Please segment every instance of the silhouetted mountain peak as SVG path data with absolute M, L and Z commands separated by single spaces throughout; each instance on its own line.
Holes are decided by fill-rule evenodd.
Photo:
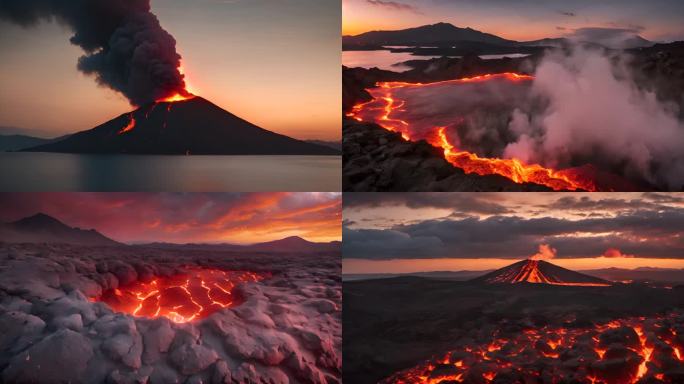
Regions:
M 329 147 L 302 141 L 261 128 L 225 110 L 200 96 L 196 96 L 185 100 L 172 102 L 158 102 L 145 105 L 117 117 L 89 130 L 76 133 L 63 140 L 26 149 L 26 151 L 43 152 L 160 154 L 247 155 L 338 155 L 339 151 Z
M 493 35 L 476 30 L 469 27 L 461 28 L 449 23 L 440 22 L 433 24 L 425 25 L 401 30 L 385 31 L 372 31 L 353 36 L 343 36 L 343 44 L 352 46 L 375 45 L 433 45 L 456 44 L 460 42 L 476 42 L 490 44 L 507 46 L 516 42 Z
M 11 223 L 16 226 L 28 227 L 37 228 L 56 227 L 63 228 L 71 228 L 59 220 L 51 216 L 41 212 L 39 212 L 31 216 L 23 218 Z
M 85 230 L 69 226 L 61 221 L 49 215 L 42 213 L 38 213 L 7 224 L 0 224 L 0 240 L 5 242 L 14 243 L 57 243 L 87 245 L 121 245 L 121 244 L 103 235 L 94 229 Z

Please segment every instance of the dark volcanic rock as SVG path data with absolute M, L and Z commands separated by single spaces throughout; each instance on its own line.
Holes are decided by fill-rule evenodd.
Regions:
M 410 142 L 403 140 L 399 134 L 388 131 L 375 124 L 367 124 L 348 119 L 343 124 L 343 190 L 348 191 L 550 191 L 546 187 L 534 184 L 518 184 L 504 177 L 496 175 L 484 176 L 466 174 L 460 169 L 453 166 L 444 159 L 442 151 L 424 141 Z

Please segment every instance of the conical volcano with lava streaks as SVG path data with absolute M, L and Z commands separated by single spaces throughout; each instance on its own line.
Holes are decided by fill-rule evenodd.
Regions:
M 295 139 L 263 129 L 234 115 L 201 97 L 191 95 L 186 97 L 172 97 L 143 106 L 131 112 L 123 114 L 92 129 L 76 133 L 60 141 L 25 149 L 25 151 L 42 152 L 89 153 L 170 154 L 227 155 L 339 155 L 338 151 L 332 148 Z
M 612 284 L 605 280 L 570 270 L 560 267 L 548 262 L 541 260 L 525 259 L 477 278 L 471 281 L 492 284 L 504 284 L 529 283 L 574 286 L 609 286 Z

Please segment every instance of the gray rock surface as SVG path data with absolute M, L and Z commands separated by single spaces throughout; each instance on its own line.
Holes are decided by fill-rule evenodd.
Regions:
M 205 250 L 174 250 L 139 247 L 96 247 L 43 244 L 0 244 L 0 372 L 3 382 L 28 383 L 338 383 L 341 379 L 341 298 L 340 257 L 338 252 L 322 252 L 318 254 L 250 254 Z M 240 305 L 220 310 L 205 318 L 187 323 L 175 323 L 165 318 L 144 318 L 113 312 L 105 303 L 95 300 L 103 291 L 119 287 L 136 280 L 149 281 L 156 276 L 171 276 L 191 266 L 270 273 L 271 277 L 256 283 L 248 283 L 237 287 L 236 292 L 245 299 Z

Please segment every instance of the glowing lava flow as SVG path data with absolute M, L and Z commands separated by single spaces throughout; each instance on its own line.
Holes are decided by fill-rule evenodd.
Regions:
M 486 278 L 486 283 L 508 283 L 512 284 L 521 283 L 532 283 L 556 285 L 569 286 L 604 287 L 611 286 L 612 284 L 605 282 L 579 281 L 570 281 L 574 277 L 565 278 L 565 279 L 550 272 L 546 273 L 540 266 L 540 261 L 529 259 L 521 263 L 516 263 L 509 267 L 502 269 L 500 274 L 495 276 Z
M 195 96 L 191 90 L 191 87 L 187 78 L 184 67 L 183 67 L 182 62 L 178 68 L 179 73 L 183 76 L 184 80 L 184 89 L 169 96 L 160 99 L 156 101 L 157 103 L 162 102 L 170 102 L 168 103 L 182 101 L 194 98 Z
M 170 112 L 172 103 L 190 100 L 197 96 L 191 91 L 191 87 L 185 77 L 185 88 L 168 96 L 155 101 L 144 115 L 144 119 L 147 120 L 151 111 L 160 103 L 167 103 L 168 105 L 165 111 Z M 129 121 L 127 125 L 117 132 L 120 135 L 132 131 L 136 126 L 136 121 L 134 117 L 134 112 L 129 113 Z M 185 76 L 184 69 L 182 65 L 178 69 L 181 75 Z M 161 127 L 166 128 L 167 124 L 165 119 Z
M 424 137 L 413 137 L 409 122 L 392 117 L 393 112 L 404 111 L 407 102 L 396 98 L 392 91 L 399 88 L 416 87 L 428 87 L 445 84 L 460 84 L 482 82 L 493 80 L 503 80 L 515 82 L 533 80 L 532 76 L 510 73 L 502 73 L 429 83 L 380 82 L 375 89 L 366 89 L 375 99 L 354 106 L 347 116 L 359 121 L 372 121 L 390 131 L 399 132 L 406 141 L 424 139 L 434 146 L 442 148 L 447 161 L 468 173 L 474 173 L 480 175 L 501 175 L 517 183 L 531 183 L 544 185 L 555 190 L 579 190 L 596 191 L 597 187 L 593 181 L 579 175 L 574 170 L 563 170 L 559 171 L 547 168 L 537 164 L 528 165 L 516 159 L 482 158 L 473 153 L 456 149 L 453 143 L 448 138 L 445 127 L 434 127 L 431 134 Z
M 382 384 L 415 384 L 512 382 L 519 383 L 555 383 L 568 382 L 602 384 L 634 384 L 643 379 L 656 378 L 658 383 L 679 383 L 676 368 L 684 363 L 678 351 L 683 341 L 677 338 L 676 330 L 682 322 L 682 314 L 673 314 L 651 318 L 624 318 L 586 328 L 549 326 L 519 330 L 495 330 L 489 341 L 478 344 L 468 337 L 459 348 L 412 368 L 397 373 L 381 381 Z
M 129 116 L 129 120 L 128 124 L 119 131 L 118 134 L 122 134 L 134 129 L 135 125 L 136 125 L 136 121 L 133 115 L 133 113 L 130 113 Z
M 108 304 L 113 310 L 131 314 L 135 316 L 154 318 L 160 316 L 164 316 L 177 323 L 182 323 L 203 318 L 222 308 L 228 308 L 239 304 L 242 299 L 233 291 L 236 286 L 243 283 L 260 281 L 269 276 L 250 272 L 232 271 L 225 271 L 213 269 L 190 269 L 186 274 L 169 277 L 157 277 L 148 283 L 137 282 L 133 284 L 104 292 L 102 296 L 93 301 L 102 301 Z

